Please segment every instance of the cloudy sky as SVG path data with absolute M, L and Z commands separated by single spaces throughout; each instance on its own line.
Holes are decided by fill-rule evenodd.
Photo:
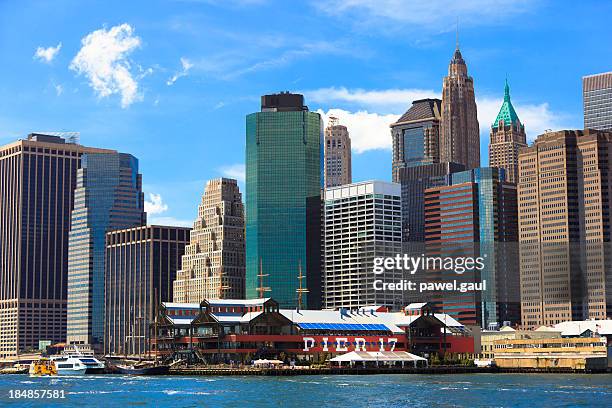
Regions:
M 470 75 L 474 76 L 481 133 L 483 165 L 486 165 L 488 132 L 501 103 L 505 76 L 509 79 L 513 102 L 531 140 L 546 129 L 582 127 L 581 76 L 612 70 L 612 35 L 609 29 L 612 3 L 603 1 L 489 0 L 436 1 L 364 0 L 279 1 L 265 0 L 190 0 L 133 2 L 60 0 L 52 1 L 0 1 L 0 76 L 0 144 L 23 137 L 33 131 L 79 131 L 82 144 L 116 149 L 139 157 L 150 222 L 191 225 L 206 180 L 224 175 L 244 181 L 245 115 L 259 109 L 259 95 L 286 90 L 305 93 L 310 110 L 337 116 L 349 127 L 353 141 L 353 180 L 390 179 L 391 169 L 389 124 L 408 108 L 414 99 L 440 96 L 442 80 L 455 46 L 455 27 L 459 21 L 459 41 Z

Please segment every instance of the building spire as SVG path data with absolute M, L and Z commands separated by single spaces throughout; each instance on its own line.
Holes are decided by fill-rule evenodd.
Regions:
M 505 85 L 504 101 L 510 102 L 510 92 L 507 75 L 506 74 Z
M 459 20 L 457 16 L 456 23 L 456 50 L 459 50 Z

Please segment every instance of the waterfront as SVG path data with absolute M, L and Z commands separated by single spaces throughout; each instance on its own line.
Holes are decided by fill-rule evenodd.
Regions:
M 123 407 L 132 406 L 194 407 L 199 406 L 232 407 L 305 406 L 338 407 L 402 407 L 406 406 L 423 407 L 472 407 L 511 406 L 522 407 L 545 406 L 565 407 L 586 406 L 601 406 L 612 399 L 612 375 L 526 374 L 460 374 L 456 375 L 380 375 L 344 376 L 252 377 L 243 376 L 229 377 L 191 377 L 179 376 L 155 377 L 95 376 L 51 378 L 31 378 L 25 375 L 0 375 L 0 406 L 48 406 L 53 405 L 73 407 L 84 406 Z M 9 391 L 29 389 L 65 390 L 65 399 L 49 400 L 9 399 Z

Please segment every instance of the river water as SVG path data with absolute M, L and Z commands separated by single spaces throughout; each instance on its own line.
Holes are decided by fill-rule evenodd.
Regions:
M 144 406 L 167 407 L 383 407 L 539 407 L 612 406 L 612 374 L 577 375 L 530 374 L 456 374 L 450 375 L 380 375 L 268 377 L 258 376 L 197 377 L 172 376 L 154 377 L 131 377 L 118 375 L 44 378 L 31 378 L 26 375 L 0 375 L 0 406 L 29 406 L 108 407 L 140 407 Z M 39 399 L 27 397 L 27 390 L 39 390 Z M 55 399 L 52 392 L 42 397 L 40 390 L 56 391 Z

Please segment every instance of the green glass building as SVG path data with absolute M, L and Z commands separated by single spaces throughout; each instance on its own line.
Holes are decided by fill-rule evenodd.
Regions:
M 262 96 L 261 111 L 246 116 L 246 279 L 247 298 L 272 297 L 280 303 L 281 307 L 290 308 L 298 307 L 299 270 L 305 278 L 301 280 L 302 288 L 308 288 L 308 293 L 302 293 L 301 307 L 319 308 L 321 303 L 321 227 L 321 182 L 322 178 L 321 155 L 323 129 L 321 117 L 318 113 L 309 112 L 302 95 L 286 93 Z M 270 289 L 266 291 L 258 290 L 265 287 Z

